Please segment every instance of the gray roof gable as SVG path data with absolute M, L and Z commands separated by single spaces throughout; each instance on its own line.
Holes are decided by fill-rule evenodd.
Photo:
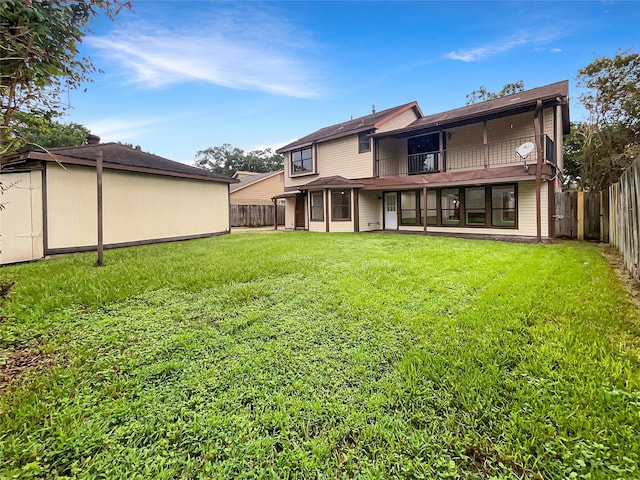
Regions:
M 212 173 L 202 169 L 171 160 L 117 143 L 106 143 L 102 144 L 95 144 L 73 147 L 58 147 L 47 150 L 56 157 L 60 157 L 61 163 L 94 164 L 98 151 L 102 152 L 105 168 L 117 168 L 121 166 L 123 170 L 138 171 L 145 173 L 174 176 L 179 176 L 232 183 L 239 181 L 222 175 Z M 27 157 L 48 161 L 57 161 L 48 153 L 32 151 L 27 153 Z
M 420 117 L 421 113 L 416 101 L 405 104 L 361 117 L 326 127 L 320 129 L 313 133 L 303 137 L 277 150 L 277 153 L 281 153 L 309 145 L 314 143 L 336 139 L 376 129 L 383 123 L 408 110 L 414 108 Z

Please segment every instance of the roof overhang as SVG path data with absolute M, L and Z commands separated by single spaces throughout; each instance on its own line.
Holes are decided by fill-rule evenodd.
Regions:
M 382 177 L 363 179 L 364 186 L 362 190 L 407 190 L 421 188 L 436 188 L 509 183 L 527 181 L 535 181 L 537 164 L 531 164 L 525 170 L 522 165 L 518 165 L 461 171 L 405 176 Z M 551 180 L 554 175 L 554 168 L 551 164 L 545 163 L 542 168 L 542 180 Z
M 300 191 L 291 191 L 289 192 L 285 192 L 281 194 L 271 197 L 272 200 L 295 197 L 302 194 L 302 192 Z
M 2 170 L 19 170 L 28 165 L 32 168 L 37 164 L 34 161 L 42 164 L 47 163 L 57 163 L 63 167 L 66 165 L 73 165 L 91 167 L 95 168 L 96 164 L 96 160 L 63 155 L 56 153 L 49 153 L 30 151 L 25 153 L 7 158 L 2 163 Z M 105 161 L 103 161 L 103 168 L 113 170 L 165 176 L 231 184 L 232 183 L 239 183 L 239 180 L 228 177 L 206 174 L 201 175 L 146 167 L 127 165 Z

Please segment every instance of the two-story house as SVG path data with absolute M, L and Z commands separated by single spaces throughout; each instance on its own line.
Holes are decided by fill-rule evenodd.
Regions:
M 554 193 L 561 185 L 563 135 L 569 132 L 568 81 L 563 81 L 546 86 L 424 117 L 416 101 L 321 129 L 278 150 L 285 158 L 285 228 L 327 232 L 358 232 L 378 230 L 413 231 L 429 233 L 531 238 L 540 241 L 554 237 Z

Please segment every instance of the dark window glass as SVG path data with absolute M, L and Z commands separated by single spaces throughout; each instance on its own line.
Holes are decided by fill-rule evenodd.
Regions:
M 310 197 L 310 201 L 311 221 L 324 221 L 324 211 L 323 196 L 323 192 L 311 192 Z
M 400 193 L 400 209 L 401 207 L 400 217 L 402 225 L 417 225 L 421 223 L 421 219 L 419 218 L 417 198 L 417 194 L 420 192 L 412 191 L 404 191 Z
M 332 221 L 346 221 L 350 220 L 350 190 L 331 190 L 331 197 Z
M 515 185 L 507 185 L 505 186 L 495 186 L 491 187 L 492 209 L 491 207 L 492 223 L 493 226 L 502 227 L 516 227 L 516 202 Z
M 486 226 L 486 212 L 485 191 L 485 187 L 465 188 L 465 221 L 467 225 L 474 226 Z
M 437 225 L 438 221 L 437 202 L 437 191 L 427 191 L 427 225 Z M 423 207 L 421 204 L 421 211 Z
M 291 174 L 295 175 L 296 174 L 310 172 L 313 170 L 312 153 L 311 147 L 293 151 L 291 154 Z
M 441 221 L 443 225 L 459 225 L 460 221 L 460 197 L 458 188 L 441 189 Z
M 363 153 L 368 152 L 371 150 L 371 143 L 370 138 L 367 133 L 360 133 L 358 137 L 359 145 L 359 153 Z

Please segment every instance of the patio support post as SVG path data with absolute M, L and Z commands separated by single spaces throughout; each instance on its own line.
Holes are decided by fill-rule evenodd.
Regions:
M 102 150 L 98 150 L 96 158 L 97 188 L 97 259 L 96 266 L 104 266 L 103 253 L 104 246 L 103 237 L 103 190 L 102 186 L 103 180 L 103 155 Z
M 329 224 L 329 215 L 330 211 L 329 207 L 330 195 L 330 190 L 325 188 L 324 192 L 325 208 L 325 231 L 328 232 L 330 231 Z
M 355 188 L 352 190 L 353 194 L 353 204 L 354 212 L 353 216 L 354 220 L 354 232 L 359 232 L 359 189 Z
M 541 178 L 543 162 L 543 148 L 542 139 L 541 118 L 542 112 L 542 101 L 538 99 L 534 116 L 534 131 L 537 154 L 536 171 L 536 182 L 535 186 L 536 194 L 536 222 L 537 234 L 536 238 L 538 243 L 541 243 L 541 184 L 542 178 Z
M 278 220 L 278 204 L 277 206 L 278 199 L 272 199 L 274 207 L 274 230 L 277 230 Z
M 446 164 L 444 154 L 444 131 L 440 129 L 439 134 L 439 170 L 442 172 L 446 172 Z
M 427 233 L 427 187 L 425 186 L 424 185 L 422 195 L 423 193 L 422 205 L 424 210 L 423 219 L 423 234 L 426 235 Z

